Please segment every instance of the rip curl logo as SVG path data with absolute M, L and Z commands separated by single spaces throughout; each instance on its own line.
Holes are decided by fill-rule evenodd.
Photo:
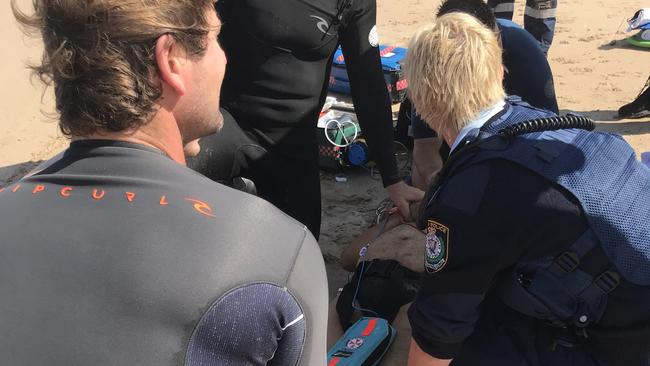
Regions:
M 37 184 L 33 186 L 27 186 L 23 184 L 16 184 L 11 187 L 0 187 L 0 192 L 6 192 L 6 194 L 16 194 L 25 192 L 35 197 L 46 194 L 53 194 L 63 200 L 69 199 L 74 196 L 85 197 L 90 200 L 99 202 L 109 198 L 122 200 L 129 204 L 147 204 L 152 203 L 150 199 L 144 200 L 138 200 L 138 196 L 137 192 L 129 191 L 109 191 L 99 188 L 92 188 L 84 189 L 69 186 L 57 187 L 48 186 L 41 184 Z M 194 211 L 203 216 L 212 218 L 216 218 L 213 208 L 207 202 L 194 198 L 186 197 L 181 200 L 190 204 Z M 167 195 L 163 195 L 152 202 L 163 207 L 169 206 L 169 201 Z
M 212 217 L 216 217 L 213 213 L 212 208 L 206 203 L 202 201 L 190 198 L 185 198 L 185 200 L 193 203 L 193 206 L 196 211 L 205 216 Z
M 319 21 L 315 24 L 318 30 L 324 34 L 332 36 L 334 34 L 329 33 L 328 31 L 330 27 L 329 23 L 323 18 L 315 15 L 310 15 L 310 18 L 313 18 Z

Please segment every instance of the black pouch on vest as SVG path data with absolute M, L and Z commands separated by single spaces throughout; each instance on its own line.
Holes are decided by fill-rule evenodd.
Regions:
M 356 301 L 356 306 L 364 316 L 370 316 L 379 317 L 392 322 L 403 305 L 413 301 L 419 287 L 420 274 L 410 270 L 393 260 L 382 260 L 377 259 L 370 261 L 366 261 L 359 263 L 352 278 L 344 287 L 337 302 L 336 307 L 340 322 L 343 328 L 347 329 L 351 324 L 354 311 L 353 301 Z

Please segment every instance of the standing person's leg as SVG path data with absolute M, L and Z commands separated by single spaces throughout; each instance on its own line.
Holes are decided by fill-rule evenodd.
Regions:
M 282 167 L 274 172 L 279 189 L 269 194 L 260 193 L 261 196 L 274 204 L 284 212 L 306 225 L 317 240 L 319 238 L 321 221 L 321 205 L 320 172 L 318 162 L 318 153 L 316 144 L 299 148 L 297 146 L 294 157 L 286 157 L 283 162 Z
M 312 129 L 294 130 L 293 136 L 305 143 L 283 148 L 287 151 L 281 152 L 272 150 L 273 142 L 270 138 L 259 131 L 252 132 L 241 128 L 235 119 L 227 111 L 223 110 L 224 124 L 220 131 L 200 140 L 201 151 L 198 156 L 188 159 L 188 167 L 215 181 L 231 186 L 235 185 L 236 178 L 244 177 L 253 181 L 257 195 L 273 204 L 286 213 L 307 226 L 314 236 L 318 238 L 320 230 L 321 213 L 320 190 L 320 180 L 315 133 Z
M 527 0 L 524 18 L 524 24 L 525 28 L 535 39 L 539 41 L 544 53 L 547 54 L 553 40 L 556 21 L 557 5 L 557 0 Z
M 236 185 L 236 178 L 244 177 L 250 179 L 255 185 L 255 193 L 305 225 L 317 239 L 320 231 L 321 216 L 320 177 L 318 161 L 318 150 L 316 144 L 315 129 L 295 128 L 291 136 L 304 143 L 282 148 L 282 152 L 273 150 L 273 140 L 259 131 L 252 132 L 241 128 L 237 121 L 226 110 L 222 110 L 224 121 L 223 127 L 219 132 L 201 139 L 199 143 L 201 147 L 200 153 L 187 161 L 187 166 L 213 180 L 229 186 Z
M 514 8 L 514 0 L 488 0 L 488 5 L 492 8 L 494 13 L 497 18 L 512 20 L 513 16 Z
M 286 184 L 278 178 L 285 169 L 286 161 L 277 154 L 269 152 L 260 141 L 260 136 L 241 128 L 232 115 L 223 109 L 224 122 L 222 129 L 216 133 L 200 139 L 199 144 L 201 149 L 198 155 L 187 159 L 187 166 L 194 170 L 217 182 L 258 195 L 276 205 L 283 200 Z M 243 186 L 247 182 L 241 182 L 239 178 L 246 178 L 254 182 L 254 187 Z

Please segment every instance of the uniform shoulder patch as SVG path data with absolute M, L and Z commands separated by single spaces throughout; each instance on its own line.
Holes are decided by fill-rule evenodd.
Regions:
M 435 273 L 441 270 L 448 263 L 449 241 L 449 228 L 446 226 L 434 220 L 428 220 L 425 238 L 425 266 L 427 273 Z

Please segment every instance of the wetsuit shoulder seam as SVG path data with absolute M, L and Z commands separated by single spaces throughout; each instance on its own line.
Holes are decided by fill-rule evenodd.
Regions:
M 304 245 L 305 241 L 307 237 L 307 229 L 303 225 L 302 230 L 303 234 L 299 244 L 295 250 L 293 256 L 290 267 L 288 270 L 284 279 L 284 286 L 286 287 L 293 272 L 297 261 L 297 259 Z

